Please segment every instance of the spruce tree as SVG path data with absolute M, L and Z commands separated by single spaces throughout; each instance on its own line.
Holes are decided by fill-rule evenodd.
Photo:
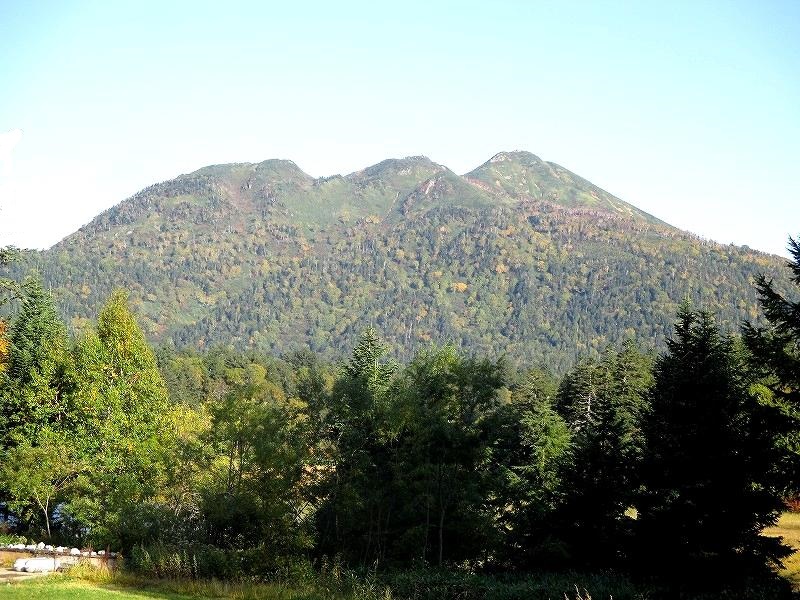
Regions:
M 776 405 L 787 418 L 775 423 L 772 429 L 779 434 L 776 441 L 779 448 L 783 450 L 781 460 L 774 465 L 774 470 L 782 474 L 785 480 L 785 491 L 787 496 L 800 496 L 800 299 L 790 300 L 776 290 L 772 280 L 767 280 L 763 274 L 756 279 L 756 286 L 767 326 L 757 327 L 747 321 L 742 328 L 743 338 L 749 351 L 748 362 L 751 371 L 769 391 L 766 400 Z M 789 249 L 792 259 L 788 264 L 791 274 L 790 280 L 800 289 L 800 243 L 789 237 Z
M 689 585 L 730 583 L 731 578 L 760 572 L 787 554 L 778 540 L 760 535 L 763 528 L 775 523 L 781 507 L 781 501 L 771 467 L 775 455 L 768 424 L 774 409 L 762 405 L 749 391 L 745 372 L 730 338 L 721 336 L 709 313 L 692 311 L 687 304 L 679 310 L 674 339 L 668 340 L 668 352 L 657 361 L 651 410 L 645 428 L 647 444 L 642 472 L 643 491 L 638 502 L 638 533 L 642 550 L 639 555 L 650 569 L 655 569 L 671 581 Z
M 773 376 L 770 386 L 775 394 L 791 403 L 795 409 L 800 410 L 800 299 L 793 301 L 787 298 L 776 290 L 773 281 L 767 279 L 763 274 L 756 277 L 756 287 L 759 297 L 759 301 L 768 324 L 766 327 L 756 327 L 748 321 L 743 328 L 743 337 L 753 357 L 751 364 L 760 374 Z M 789 249 L 792 259 L 788 264 L 791 274 L 791 281 L 800 288 L 800 243 L 789 237 Z
M 70 382 L 67 375 L 70 361 L 66 330 L 57 313 L 52 297 L 44 291 L 38 279 L 32 278 L 26 281 L 20 307 L 11 324 L 8 340 L 8 356 L 4 383 L 0 395 L 0 446 L 5 447 L 13 443 L 12 438 L 34 438 L 43 427 L 63 428 L 68 426 L 74 414 L 70 404 Z

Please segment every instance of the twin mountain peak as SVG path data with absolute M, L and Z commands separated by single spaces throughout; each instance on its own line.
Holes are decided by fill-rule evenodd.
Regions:
M 463 176 L 424 157 L 390 159 L 348 175 L 314 178 L 287 159 L 211 166 L 149 187 L 108 210 L 51 249 L 31 255 L 20 269 L 36 267 L 53 290 L 64 314 L 75 328 L 92 317 L 115 287 L 127 288 L 145 330 L 154 342 L 202 349 L 219 343 L 279 353 L 305 348 L 335 356 L 346 355 L 360 332 L 373 325 L 403 357 L 433 343 L 452 343 L 470 353 L 501 354 L 525 363 L 544 362 L 558 371 L 631 337 L 644 347 L 661 348 L 670 334 L 678 305 L 686 298 L 716 314 L 722 327 L 731 330 L 760 314 L 752 281 L 758 272 L 782 279 L 783 260 L 748 249 L 711 243 L 670 226 L 560 166 L 526 152 L 502 152 Z
M 614 196 L 557 164 L 544 161 L 531 152 L 500 152 L 472 171 L 461 176 L 423 156 L 389 159 L 351 174 L 316 178 L 304 173 L 293 161 L 274 159 L 258 163 L 241 163 L 209 166 L 147 188 L 109 211 L 110 221 L 132 224 L 163 208 L 167 209 L 177 201 L 195 205 L 198 209 L 211 203 L 218 207 L 228 204 L 237 223 L 250 214 L 298 225 L 322 226 L 339 221 L 352 222 L 362 219 L 381 221 L 400 216 L 420 216 L 432 208 L 452 207 L 481 208 L 538 204 L 593 211 L 664 225 L 661 221 Z

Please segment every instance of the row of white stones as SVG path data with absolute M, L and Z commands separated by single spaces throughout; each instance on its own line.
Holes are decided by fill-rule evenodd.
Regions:
M 107 554 L 105 550 L 94 551 L 86 550 L 81 551 L 79 548 L 69 548 L 62 546 L 55 547 L 51 545 L 40 542 L 37 544 L 7 544 L 6 550 L 39 552 L 49 552 L 57 554 L 63 554 L 73 556 L 96 557 L 101 557 Z M 107 555 L 113 559 L 117 556 L 117 552 L 111 552 Z

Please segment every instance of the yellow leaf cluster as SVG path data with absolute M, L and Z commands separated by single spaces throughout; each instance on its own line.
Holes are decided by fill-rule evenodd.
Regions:
M 6 336 L 7 330 L 7 325 L 4 321 L 0 320 L 0 374 L 7 368 L 7 366 L 9 355 L 9 342 Z

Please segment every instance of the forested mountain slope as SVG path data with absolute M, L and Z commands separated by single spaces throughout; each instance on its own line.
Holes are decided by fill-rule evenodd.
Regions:
M 781 280 L 784 260 L 747 249 L 708 242 L 669 226 L 559 166 L 524 152 L 501 153 L 463 177 L 423 157 L 388 160 L 353 174 L 315 179 L 287 160 L 213 166 L 149 187 L 110 209 L 48 251 L 27 254 L 16 268 L 17 277 L 34 266 L 51 287 L 62 310 L 74 325 L 93 315 L 115 286 L 128 288 L 147 334 L 156 342 L 203 348 L 218 343 L 282 352 L 305 347 L 332 354 L 352 347 L 355 335 L 371 324 L 407 355 L 422 346 L 449 341 L 475 352 L 509 355 L 512 360 L 541 361 L 560 371 L 580 357 L 634 336 L 644 347 L 661 345 L 670 331 L 677 305 L 685 296 L 716 314 L 724 328 L 737 329 L 741 319 L 757 317 L 753 277 L 762 271 Z

